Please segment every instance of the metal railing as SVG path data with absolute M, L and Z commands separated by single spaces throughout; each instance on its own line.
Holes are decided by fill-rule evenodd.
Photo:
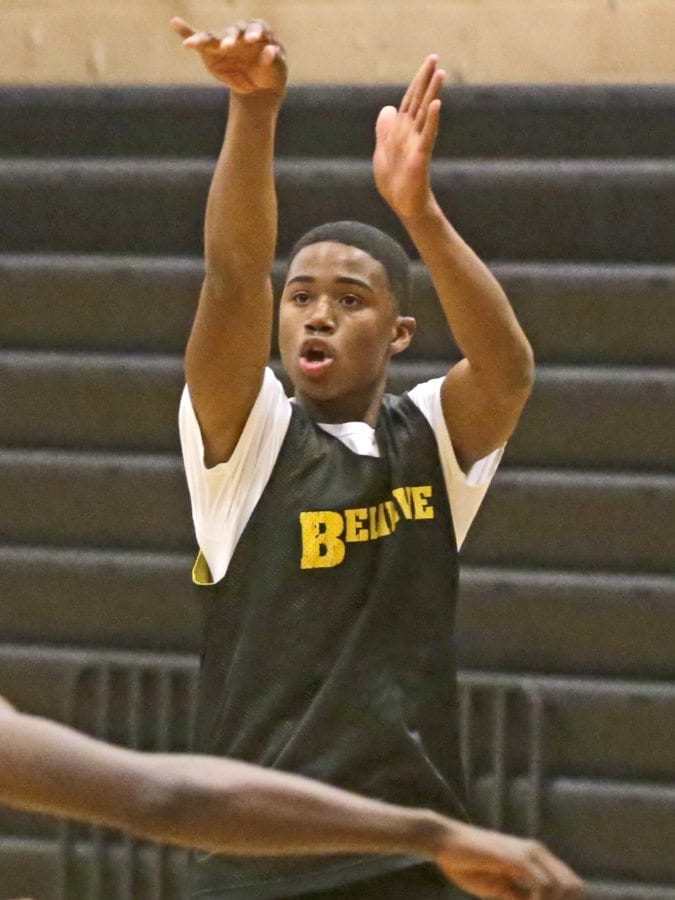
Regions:
M 63 720 L 96 737 L 136 749 L 160 752 L 184 752 L 188 750 L 196 706 L 198 668 L 187 661 L 158 658 L 133 662 L 109 658 L 96 662 L 87 662 L 72 671 L 64 703 Z M 184 896 L 188 854 L 177 849 L 148 844 L 99 827 L 82 827 L 66 821 L 60 828 L 58 900 L 173 900 Z
M 188 750 L 195 712 L 198 673 L 196 663 L 186 658 L 143 657 L 140 661 L 105 653 L 98 661 L 85 661 L 70 673 L 62 719 L 91 735 L 137 749 L 164 752 Z M 527 782 L 526 833 L 535 837 L 540 831 L 543 775 L 543 700 L 535 679 L 474 672 L 460 673 L 460 719 L 461 749 L 470 796 L 479 788 L 484 798 L 478 816 L 483 823 L 500 830 L 508 825 L 509 785 L 514 776 L 524 774 Z M 60 878 L 58 900 L 100 900 L 107 897 L 116 900 L 167 900 L 180 897 L 185 886 L 187 855 L 182 852 L 133 840 L 102 828 L 83 827 L 68 823 L 61 826 L 59 856 Z M 513 718 L 519 734 L 517 743 L 527 745 L 526 758 L 511 759 Z
M 675 698 L 675 684 L 625 683 L 618 685 L 600 680 L 464 671 L 459 674 L 459 709 L 461 750 L 473 817 L 479 824 L 537 838 L 548 829 L 547 793 L 560 773 L 560 741 L 565 739 L 559 716 L 565 697 L 629 689 L 631 697 L 652 700 L 665 695 Z M 41 692 L 50 695 L 46 700 L 36 694 L 36 703 L 46 703 L 46 713 L 101 739 L 144 751 L 181 752 L 189 750 L 197 700 L 198 660 L 191 655 L 0 646 L 0 692 L 14 684 L 30 683 L 32 674 L 38 675 Z M 58 877 L 54 893 L 43 900 L 178 900 L 186 885 L 187 853 L 130 839 L 114 831 L 70 823 L 59 826 L 59 841 L 54 847 Z M 53 707 L 54 697 L 61 701 L 61 709 Z

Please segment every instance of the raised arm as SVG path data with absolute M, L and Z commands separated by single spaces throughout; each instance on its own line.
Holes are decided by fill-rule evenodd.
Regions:
M 211 466 L 230 458 L 259 390 L 270 349 L 272 321 L 272 292 L 270 274 L 275 252 L 277 228 L 277 205 L 274 181 L 273 160 L 276 120 L 285 93 L 286 71 L 284 52 L 265 23 L 258 20 L 228 28 L 220 35 L 197 31 L 177 17 L 170 24 L 184 39 L 184 46 L 198 51 L 209 72 L 230 89 L 230 103 L 225 138 L 210 187 L 205 218 L 205 278 L 186 352 L 185 369 L 190 395 L 204 439 L 206 465 Z
M 580 883 L 573 873 L 539 844 L 465 825 L 423 810 L 405 809 L 368 799 L 297 776 L 267 770 L 248 764 L 208 757 L 139 753 L 94 740 L 62 725 L 16 712 L 0 698 L 0 803 L 31 812 L 51 814 L 115 828 L 145 839 L 222 853 L 261 855 L 368 852 L 415 855 L 435 861 L 449 878 L 471 893 L 499 898 L 529 897 L 529 888 L 539 887 L 541 900 L 576 900 L 582 896 Z
M 429 56 L 411 82 L 398 110 L 392 106 L 382 109 L 377 121 L 374 172 L 379 191 L 401 220 L 428 268 L 451 330 L 464 358 L 448 372 L 441 395 L 444 415 L 458 460 L 465 470 L 507 440 L 515 428 L 532 386 L 534 367 L 531 348 L 502 289 L 490 272 L 452 226 L 437 203 L 430 184 L 430 163 L 438 128 L 441 103 L 439 96 L 444 74 L 438 67 L 437 57 Z

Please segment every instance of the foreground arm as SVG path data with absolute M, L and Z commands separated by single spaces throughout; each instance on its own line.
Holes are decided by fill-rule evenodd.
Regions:
M 439 95 L 444 73 L 437 69 L 437 58 L 431 55 L 424 63 L 411 83 L 398 109 L 385 106 L 378 119 L 374 171 L 379 191 L 399 217 L 428 268 L 455 340 L 464 357 L 447 375 L 441 396 L 444 415 L 458 460 L 464 469 L 505 443 L 514 430 L 531 389 L 533 378 L 533 360 L 531 348 L 502 289 L 486 267 L 450 224 L 437 203 L 430 185 L 430 161 L 437 134 L 441 103 Z
M 238 762 L 207 757 L 141 753 L 109 745 L 52 722 L 17 713 L 0 699 L 0 802 L 27 811 L 62 816 L 119 829 L 141 838 L 222 853 L 261 855 L 356 852 L 410 854 L 434 860 L 448 876 L 467 891 L 499 898 L 529 897 L 528 887 L 549 885 L 540 898 L 581 898 L 577 877 L 541 845 L 459 823 L 423 810 L 406 809 L 363 798 L 307 779 Z
M 184 47 L 198 51 L 209 72 L 230 89 L 230 104 L 225 138 L 209 191 L 205 221 L 205 278 L 185 357 L 186 380 L 204 440 L 206 465 L 212 466 L 228 459 L 235 447 L 259 391 L 270 348 L 272 322 L 272 293 L 270 274 L 275 252 L 277 225 L 277 207 L 273 169 L 273 154 L 277 116 L 285 93 L 286 71 L 283 50 L 265 24 L 256 20 L 243 27 L 233 26 L 218 36 L 196 31 L 181 19 L 174 18 L 171 25 L 184 39 Z

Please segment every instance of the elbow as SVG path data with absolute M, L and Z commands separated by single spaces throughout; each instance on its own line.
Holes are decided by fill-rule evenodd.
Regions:
M 154 771 L 144 765 L 145 770 L 142 777 L 138 779 L 129 802 L 124 808 L 119 828 L 139 838 L 160 843 L 175 843 L 180 839 L 181 825 L 188 813 L 182 779 L 162 772 L 159 765 Z
M 212 812 L 213 791 L 203 785 L 200 778 L 191 776 L 189 764 L 185 772 L 178 774 L 173 767 L 164 773 L 158 759 L 154 764 L 154 770 L 144 782 L 137 794 L 134 809 L 129 811 L 127 830 L 142 838 L 160 843 L 205 850 L 215 850 L 213 836 L 216 816 Z M 225 811 L 229 812 L 236 800 L 224 786 L 219 790 L 218 815 L 222 817 Z
M 510 373 L 510 383 L 513 391 L 522 394 L 525 398 L 529 397 L 534 385 L 535 379 L 535 361 L 532 347 L 525 338 L 521 349 L 514 360 L 514 364 Z
M 506 358 L 502 360 L 498 368 L 494 370 L 488 390 L 496 401 L 510 404 L 517 400 L 522 404 L 527 401 L 532 391 L 535 380 L 535 365 L 533 351 L 528 341 L 524 339 Z

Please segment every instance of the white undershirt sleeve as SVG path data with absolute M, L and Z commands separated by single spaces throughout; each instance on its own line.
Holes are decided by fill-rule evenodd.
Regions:
M 496 471 L 504 451 L 504 447 L 499 448 L 475 463 L 467 474 L 462 470 L 457 460 L 447 428 L 441 405 L 441 389 L 444 379 L 441 377 L 419 384 L 409 392 L 410 398 L 423 414 L 431 426 L 436 437 L 446 488 L 448 493 L 458 549 L 460 549 Z
M 270 368 L 266 368 L 262 386 L 233 454 L 228 461 L 209 468 L 204 464 L 204 447 L 200 429 L 186 385 L 182 396 L 179 411 L 179 431 L 196 535 L 201 554 L 208 566 L 208 573 L 196 565 L 193 576 L 198 583 L 216 583 L 224 577 L 238 541 L 269 479 L 286 435 L 291 415 L 291 405 L 280 383 Z

